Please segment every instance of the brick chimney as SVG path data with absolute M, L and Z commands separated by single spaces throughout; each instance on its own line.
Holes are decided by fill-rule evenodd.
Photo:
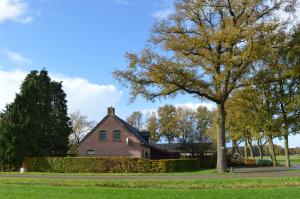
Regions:
M 108 107 L 108 109 L 106 110 L 108 110 L 107 114 L 110 116 L 115 116 L 115 108 L 113 107 Z

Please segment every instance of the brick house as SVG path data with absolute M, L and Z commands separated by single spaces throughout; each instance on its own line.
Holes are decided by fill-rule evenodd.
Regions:
M 178 158 L 179 154 L 166 151 L 154 146 L 154 145 L 149 142 L 150 133 L 146 131 L 140 131 L 117 116 L 113 107 L 109 107 L 107 115 L 85 136 L 80 143 L 79 148 L 79 156 L 111 157 L 130 157 L 152 159 L 157 159 Z

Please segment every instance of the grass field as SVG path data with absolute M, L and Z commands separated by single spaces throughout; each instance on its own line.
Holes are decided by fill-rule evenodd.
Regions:
M 289 188 L 249 189 L 243 190 L 237 189 L 231 190 L 231 189 L 199 190 L 188 190 L 156 189 L 148 188 L 150 189 L 130 189 L 108 188 L 92 188 L 70 187 L 60 187 L 38 186 L 7 185 L 0 185 L 0 194 L 6 198 L 4 199 L 14 199 L 18 198 L 27 199 L 27 198 L 34 199 L 38 199 L 42 198 L 53 199 L 61 198 L 68 199 L 85 199 L 108 198 L 143 198 L 141 199 L 150 198 L 172 198 L 176 199 L 187 198 L 220 198 L 224 199 L 229 198 L 245 198 L 254 199 L 260 198 L 264 199 L 275 198 L 285 199 L 295 198 L 299 198 L 300 194 L 300 188 Z
M 300 164 L 300 155 L 292 155 L 290 156 L 291 164 Z M 279 155 L 281 156 L 276 156 L 278 163 L 284 165 L 285 163 L 285 156 L 283 155 Z
M 59 175 L 66 176 L 64 175 L 73 176 L 83 175 L 86 176 L 146 176 L 182 176 L 205 175 L 221 175 L 217 173 L 215 169 L 201 169 L 199 170 L 182 172 L 162 173 L 55 173 L 35 172 L 26 172 L 22 174 L 25 175 L 50 175 L 61 176 Z M 3 175 L 3 173 L 12 174 L 19 174 L 19 172 L 1 172 Z M 223 173 L 225 174 L 220 174 L 223 175 L 230 175 L 230 173 Z
M 0 198 L 10 199 L 21 198 L 80 198 L 141 198 L 145 199 L 150 198 L 220 198 L 224 199 L 229 198 L 299 198 L 300 194 L 300 178 L 295 177 L 273 178 L 224 179 L 221 175 L 219 179 L 191 179 L 187 180 L 171 179 L 157 179 L 153 180 L 137 179 L 116 180 L 94 179 L 78 180 L 80 179 L 66 179 L 24 178 L 0 177 Z

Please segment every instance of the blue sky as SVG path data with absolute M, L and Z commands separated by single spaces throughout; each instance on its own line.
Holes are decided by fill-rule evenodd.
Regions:
M 188 103 L 192 106 L 200 101 L 188 96 L 182 96 L 177 99 L 154 103 L 148 103 L 141 99 L 132 104 L 128 104 L 129 100 L 128 90 L 119 85 L 112 77 L 112 71 L 117 68 L 124 68 L 128 65 L 124 56 L 126 52 L 138 52 L 146 46 L 153 23 L 173 11 L 172 0 L 109 0 L 105 1 L 93 0 L 86 1 L 82 0 L 63 1 L 59 0 L 0 0 L 0 9 L 12 9 L 16 14 L 5 17 L 0 15 L 0 62 L 1 70 L 11 76 L 18 74 L 18 82 L 4 81 L 2 85 L 18 84 L 22 78 L 29 70 L 46 68 L 57 79 L 64 81 L 68 78 L 69 84 L 65 85 L 67 94 L 69 93 L 70 113 L 78 109 L 92 120 L 99 120 L 106 112 L 106 106 L 111 105 L 116 106 L 118 115 L 126 118 L 133 110 L 151 110 L 166 102 L 178 104 Z M 74 82 L 70 78 L 81 78 L 82 81 L 86 81 L 84 86 L 76 80 L 76 86 L 83 91 L 87 87 L 86 91 L 76 95 L 76 89 L 70 88 Z M 5 96 L 2 102 L 0 97 L 0 107 L 12 100 L 16 89 L 9 88 L 4 90 L 13 90 L 12 95 L 8 100 Z M 84 99 L 74 102 L 74 98 Z M 96 90 L 98 94 L 91 94 Z M 102 88 L 92 88 L 97 86 Z
M 164 17 L 172 12 L 172 0 L 74 0 L 70 1 L 64 0 L 0 0 L 0 91 L 0 109 L 13 100 L 14 93 L 18 92 L 19 85 L 26 74 L 29 70 L 46 68 L 54 79 L 64 82 L 63 85 L 68 96 L 69 106 L 69 112 L 79 110 L 91 120 L 100 120 L 106 113 L 106 107 L 111 105 L 116 107 L 118 115 L 125 118 L 133 111 L 138 110 L 145 112 L 155 109 L 162 104 L 169 103 L 180 105 L 184 104 L 190 107 L 195 107 L 199 104 L 203 104 L 212 108 L 212 104 L 208 102 L 202 102 L 189 96 L 182 96 L 161 102 L 151 103 L 139 98 L 134 104 L 128 104 L 129 100 L 128 90 L 119 85 L 112 77 L 112 71 L 117 68 L 124 68 L 127 64 L 124 56 L 126 52 L 138 52 L 144 48 L 150 35 L 150 31 L 154 21 Z

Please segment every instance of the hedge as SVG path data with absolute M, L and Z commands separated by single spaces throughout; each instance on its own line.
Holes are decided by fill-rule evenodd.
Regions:
M 256 165 L 264 167 L 262 166 L 273 166 L 273 162 L 271 160 L 261 159 L 257 159 L 256 161 Z
M 249 158 L 237 157 L 239 158 L 230 158 L 228 164 L 229 166 L 233 166 L 250 167 L 258 167 L 273 166 L 272 161 L 270 160 L 261 159 Z
M 44 158 L 26 158 L 23 162 L 23 166 L 27 171 L 42 172 L 70 173 L 104 173 L 108 172 L 115 173 L 148 173 L 152 172 L 159 173 L 168 172 L 183 171 L 199 169 L 200 167 L 200 159 L 189 159 L 183 160 L 179 159 L 157 160 L 151 160 L 135 158 L 107 158 L 85 157 L 46 157 Z

